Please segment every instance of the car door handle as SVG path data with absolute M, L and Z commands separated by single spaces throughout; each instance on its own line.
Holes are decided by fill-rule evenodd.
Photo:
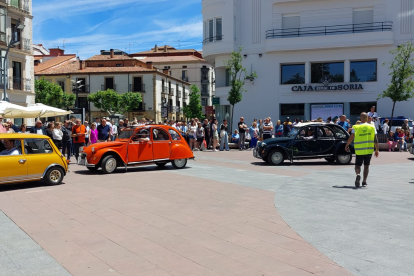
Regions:
M 25 163 L 27 160 L 25 159 L 20 159 L 19 162 L 21 164 Z

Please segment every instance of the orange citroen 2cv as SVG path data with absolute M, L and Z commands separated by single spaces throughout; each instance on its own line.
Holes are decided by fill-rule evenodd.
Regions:
M 89 170 L 94 171 L 101 167 L 103 172 L 108 174 L 114 172 L 118 166 L 126 169 L 131 166 L 136 166 L 145 164 L 154 163 L 161 168 L 171 161 L 173 167 L 177 169 L 181 169 L 185 167 L 187 163 L 187 159 L 194 159 L 194 155 L 185 140 L 175 128 L 163 125 L 145 125 L 134 128 L 124 128 L 118 137 L 114 142 L 105 142 L 93 144 L 85 148 L 80 160 L 79 164 L 84 164 Z

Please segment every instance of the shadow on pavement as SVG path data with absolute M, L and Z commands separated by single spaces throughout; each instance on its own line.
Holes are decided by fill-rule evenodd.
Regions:
M 111 174 L 122 174 L 130 172 L 144 172 L 165 171 L 170 171 L 177 170 L 172 167 L 172 165 L 167 165 L 164 167 L 159 167 L 155 165 L 146 165 L 148 166 L 132 167 L 128 167 L 127 171 L 123 168 L 119 168 L 114 172 Z M 76 174 L 85 175 L 102 175 L 104 174 L 101 169 L 100 169 L 96 171 L 90 171 L 87 169 L 83 170 L 79 170 L 73 172 Z M 184 170 L 191 169 L 191 166 L 187 166 L 184 168 L 179 170 Z
M 341 165 L 334 163 L 327 162 L 321 161 L 309 161 L 301 162 L 303 161 L 298 161 L 291 163 L 289 161 L 285 161 L 285 162 L 279 165 L 275 166 L 275 167 L 294 166 L 327 166 L 338 167 L 338 168 L 342 167 Z M 251 162 L 252 165 L 259 166 L 274 166 L 267 163 L 258 161 L 260 162 Z M 354 165 L 354 163 L 350 163 L 349 165 Z
M 354 186 L 332 186 L 333 188 L 346 189 L 354 189 L 355 190 L 360 189 L 362 188 L 357 188 Z
M 11 191 L 27 189 L 43 187 L 50 187 L 59 186 L 65 184 L 63 179 L 63 181 L 61 184 L 57 185 L 49 185 L 42 181 L 37 181 L 20 183 L 10 184 L 4 184 L 0 185 L 0 192 L 4 192 Z

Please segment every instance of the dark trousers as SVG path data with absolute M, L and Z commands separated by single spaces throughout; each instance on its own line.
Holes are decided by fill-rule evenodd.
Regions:
M 78 160 L 79 154 L 79 149 L 80 147 L 84 147 L 85 145 L 85 143 L 74 143 L 75 155 L 76 160 Z
M 67 154 L 67 160 L 70 160 L 72 145 L 72 141 L 70 140 L 68 141 L 63 141 L 62 144 L 62 153 L 64 156 L 66 152 Z

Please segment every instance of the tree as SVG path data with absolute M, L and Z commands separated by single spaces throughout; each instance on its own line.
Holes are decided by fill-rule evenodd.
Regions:
M 40 80 L 35 80 L 35 102 L 40 103 L 54 107 L 61 108 L 68 108 L 74 105 L 76 98 L 74 94 L 65 93 L 59 85 L 45 80 L 43 76 Z
M 201 119 L 203 118 L 202 111 L 202 107 L 200 103 L 200 92 L 199 88 L 195 85 L 194 84 L 190 87 L 191 91 L 189 97 L 190 100 L 188 105 L 183 108 L 184 115 L 188 118 L 197 118 Z
M 230 75 L 230 86 L 231 88 L 228 95 L 227 99 L 231 106 L 232 106 L 231 119 L 230 129 L 232 129 L 232 125 L 234 112 L 234 106 L 242 100 L 243 92 L 248 91 L 244 87 L 246 75 L 247 75 L 247 70 L 243 67 L 242 63 L 243 59 L 241 52 L 243 47 L 240 47 L 238 52 L 233 51 L 231 55 L 231 59 L 225 62 L 225 66 L 228 70 Z M 256 72 L 252 72 L 249 76 L 250 79 L 254 79 L 257 75 Z
M 410 42 L 408 42 L 399 46 L 395 49 L 390 51 L 390 54 L 395 55 L 392 61 L 383 64 L 383 66 L 388 64 L 390 71 L 391 80 L 386 90 L 379 94 L 378 99 L 383 98 L 390 98 L 393 103 L 390 125 L 391 128 L 393 122 L 394 112 L 396 102 L 404 101 L 408 101 L 409 99 L 414 97 L 414 82 L 413 78 L 414 72 L 414 56 L 413 58 L 414 50 L 414 45 Z
M 95 107 L 108 113 L 112 115 L 119 113 L 123 114 L 131 111 L 136 108 L 138 108 L 140 103 L 142 102 L 142 98 L 140 93 L 128 92 L 127 93 L 119 94 L 115 91 L 111 89 L 104 91 L 98 91 L 88 96 L 88 101 L 94 104 Z

